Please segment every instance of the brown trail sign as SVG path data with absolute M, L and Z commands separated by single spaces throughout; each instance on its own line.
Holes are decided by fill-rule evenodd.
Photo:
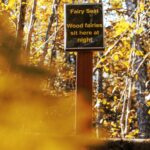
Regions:
M 81 104 L 79 100 L 80 95 L 81 91 L 83 95 L 84 92 L 84 95 L 87 101 L 90 106 L 90 111 L 88 115 L 90 119 L 86 125 L 85 123 L 85 128 L 91 129 L 92 125 L 92 69 L 93 71 L 92 64 L 92 52 L 98 50 L 104 50 L 104 41 L 103 20 L 103 9 L 102 4 L 98 3 L 96 4 L 66 4 L 65 7 L 65 16 L 64 29 L 65 41 L 64 39 L 65 46 L 65 50 L 68 51 L 76 51 L 77 53 L 77 89 L 76 110 L 76 133 L 80 133 L 84 132 L 84 130 L 81 126 L 81 119 L 85 120 L 86 116 L 81 117 L 83 113 L 81 112 L 85 111 L 83 106 Z

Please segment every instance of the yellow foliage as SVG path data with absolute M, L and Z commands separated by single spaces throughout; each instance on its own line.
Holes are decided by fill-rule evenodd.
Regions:
M 126 138 L 132 139 L 139 133 L 139 129 L 136 129 L 132 130 L 129 134 L 124 137 Z
M 142 51 L 140 50 L 135 50 L 135 54 L 138 56 L 143 56 L 144 55 Z
M 136 34 L 140 35 L 144 30 L 143 26 L 142 28 L 141 26 L 140 28 L 136 30 Z
M 113 8 L 121 8 L 122 6 L 121 0 L 110 0 L 110 4 L 111 4 Z
M 117 101 L 118 97 L 117 99 L 117 96 L 112 97 L 114 98 L 114 101 Z
M 140 12 L 143 12 L 144 11 L 144 7 L 145 7 L 144 3 L 141 2 L 140 5 Z
M 121 19 L 116 25 L 114 28 L 115 28 L 115 32 L 114 35 L 115 37 L 118 36 L 124 32 L 128 29 L 130 25 L 129 24 L 125 19 Z
M 106 58 L 101 58 L 101 62 L 105 62 Z
M 107 100 L 106 99 L 102 99 L 102 104 L 105 105 L 107 104 Z
M 136 81 L 137 80 L 139 79 L 139 75 L 137 73 L 135 76 Z
M 114 56 L 113 54 L 113 60 L 115 61 L 119 61 L 119 55 L 115 54 Z
M 150 106 L 150 100 L 147 100 L 146 103 L 147 106 Z
M 135 28 L 136 27 L 136 23 L 134 21 L 130 26 L 133 28 Z
M 118 126 L 113 122 L 111 122 L 112 127 L 116 128 Z
M 105 72 L 109 72 L 109 68 L 106 66 L 104 66 L 104 70 Z
M 129 62 L 128 61 L 124 61 L 123 63 L 126 67 L 127 68 L 131 67 L 130 66 Z
M 113 130 L 112 135 L 114 137 L 116 137 L 118 134 L 118 132 L 114 132 Z
M 103 122 L 103 124 L 106 128 L 109 124 L 105 119 Z
M 12 9 L 16 6 L 15 5 L 16 0 L 9 0 L 8 5 L 9 8 Z

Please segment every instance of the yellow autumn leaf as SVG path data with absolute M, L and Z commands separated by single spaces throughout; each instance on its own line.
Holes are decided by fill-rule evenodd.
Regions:
M 26 2 L 22 2 L 23 5 L 27 3 Z
M 128 121 L 130 124 L 132 122 L 132 118 L 129 118 Z
M 110 2 L 113 8 L 121 8 L 122 6 L 121 0 L 110 0 Z
M 134 21 L 130 26 L 133 28 L 135 28 L 136 27 L 136 23 Z
M 130 67 L 129 62 L 128 63 L 127 61 L 122 63 L 128 68 Z
M 128 22 L 124 19 L 121 19 L 120 22 L 119 21 L 115 27 L 114 27 L 116 31 L 114 35 L 115 36 L 117 36 L 121 34 L 126 31 L 129 27 L 130 26 Z
M 124 56 L 123 51 L 125 51 L 123 48 L 122 51 L 119 52 L 120 57 L 123 57 Z
M 140 28 L 136 30 L 136 34 L 141 34 L 143 31 L 143 27 L 140 27 Z
M 140 12 L 143 12 L 144 10 L 144 4 L 142 3 L 140 3 Z
M 147 106 L 150 106 L 150 100 L 147 100 L 146 103 Z
M 108 126 L 108 122 L 105 120 L 104 120 L 103 124 L 106 128 Z
M 114 62 L 115 61 L 119 61 L 119 57 L 116 53 L 113 57 Z
M 101 60 L 99 61 L 103 62 L 107 59 L 105 58 L 101 58 Z
M 111 122 L 111 126 L 115 128 L 118 126 L 113 122 Z
M 140 79 L 139 78 L 138 74 L 136 74 L 135 77 L 136 80 Z
M 138 134 L 139 133 L 139 129 L 134 129 L 136 130 L 133 130 L 134 135 Z
M 113 131 L 112 136 L 116 137 L 118 134 L 118 132 L 114 132 Z
M 117 96 L 112 97 L 114 98 L 114 102 L 115 101 L 118 99 Z
M 144 55 L 142 51 L 138 50 L 135 50 L 135 54 L 138 56 L 143 56 Z
M 116 112 L 117 110 L 117 106 L 114 106 L 112 109 L 112 111 Z
M 107 100 L 105 99 L 102 100 L 103 105 L 106 105 L 107 104 Z
M 97 64 L 96 67 L 97 68 L 101 68 L 103 66 L 101 64 Z
M 107 72 L 109 71 L 109 68 L 105 66 L 104 67 L 104 71 Z
M 128 135 L 126 135 L 125 138 L 132 139 L 134 138 L 134 135 L 130 134 Z
M 13 7 L 14 9 L 15 3 L 17 1 L 14 0 L 10 0 L 8 4 L 8 7 L 12 9 Z
M 70 55 L 74 54 L 72 53 L 74 52 L 69 52 Z
M 150 114 L 150 109 L 148 112 L 149 116 Z

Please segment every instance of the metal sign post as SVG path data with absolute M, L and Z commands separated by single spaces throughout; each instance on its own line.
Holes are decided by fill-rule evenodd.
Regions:
M 76 110 L 76 132 L 78 133 L 82 133 L 85 131 L 83 130 L 91 129 L 92 125 L 92 69 L 93 71 L 92 62 L 92 52 L 98 50 L 103 50 L 104 48 L 104 41 L 103 36 L 104 38 L 103 25 L 103 11 L 102 4 L 97 3 L 99 4 L 66 4 L 65 7 L 65 20 L 64 24 L 65 26 L 64 30 L 65 36 L 65 50 L 68 51 L 76 51 L 77 53 L 77 89 Z M 82 115 L 84 111 L 87 112 L 84 110 L 84 106 L 80 102 L 80 94 L 81 94 L 85 97 L 86 102 L 90 107 L 90 112 L 89 110 L 87 114 Z M 81 126 L 81 120 L 86 120 L 84 127 L 82 124 Z M 90 119 L 86 119 L 86 115 L 87 115 Z

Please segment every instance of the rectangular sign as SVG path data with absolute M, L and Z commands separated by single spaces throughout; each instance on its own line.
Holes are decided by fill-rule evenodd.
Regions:
M 103 50 L 104 48 L 104 41 L 103 22 L 103 11 L 102 4 L 98 3 L 99 4 L 66 4 L 65 7 L 65 22 L 64 26 L 65 39 L 64 44 L 65 42 L 65 50 L 70 51 L 78 51 L 83 50 L 81 51 L 92 50 Z

